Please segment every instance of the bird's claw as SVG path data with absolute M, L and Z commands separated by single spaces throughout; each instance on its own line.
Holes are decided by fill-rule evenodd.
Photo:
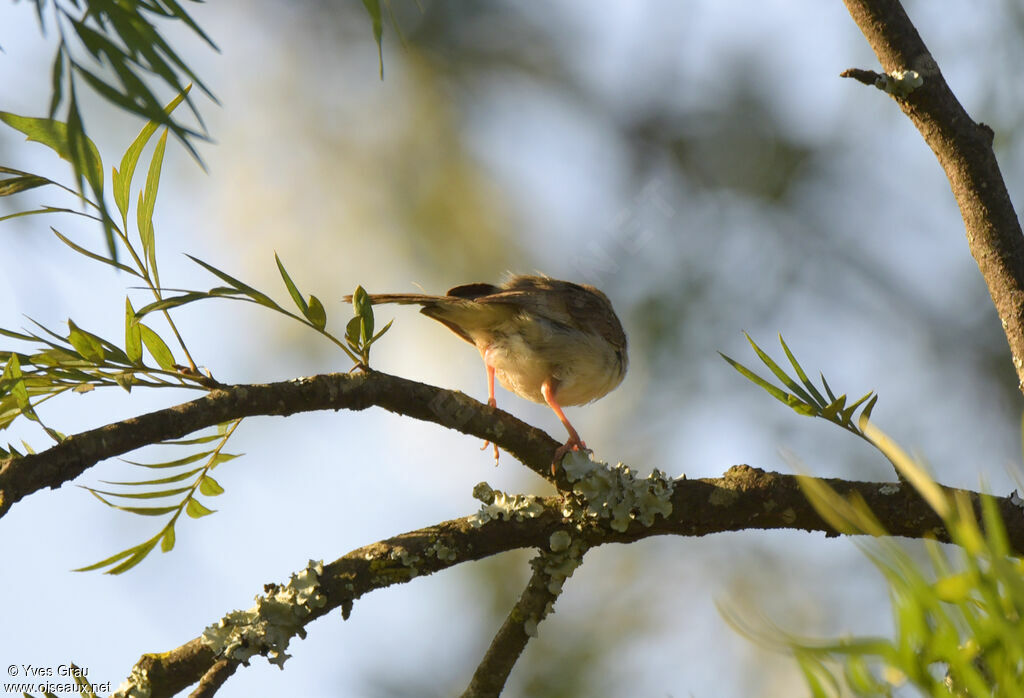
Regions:
M 491 446 L 493 447 L 495 466 L 496 468 L 499 464 L 499 453 L 497 444 L 493 444 L 488 439 L 483 445 L 480 450 L 484 450 Z
M 551 468 L 552 476 L 556 476 L 557 469 L 565 455 L 571 451 L 582 451 L 588 453 L 592 453 L 592 449 L 589 449 L 584 442 L 578 438 L 571 438 L 563 445 L 557 448 L 554 453 L 553 460 L 551 464 Z

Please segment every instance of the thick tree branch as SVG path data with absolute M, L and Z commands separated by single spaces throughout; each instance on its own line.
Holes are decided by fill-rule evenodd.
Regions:
M 902 110 L 912 121 L 936 155 L 947 176 L 964 220 L 970 250 L 985 280 L 1002 323 L 1012 354 L 1020 389 L 1024 392 L 1024 237 L 992 148 L 993 134 L 990 128 L 971 119 L 945 82 L 941 72 L 898 0 L 844 0 L 852 17 L 866 37 L 887 74 L 909 70 L 918 71 L 924 82 L 907 95 L 895 98 Z M 850 77 L 858 77 L 863 71 L 847 71 Z
M 629 543 L 655 535 L 700 536 L 727 531 L 780 529 L 824 532 L 828 536 L 839 535 L 823 521 L 801 491 L 797 476 L 768 472 L 745 465 L 733 466 L 722 478 L 676 479 L 671 500 L 673 513 L 647 527 L 635 520 L 622 532 L 598 523 L 582 526 L 563 517 L 563 496 L 539 498 L 536 514 L 519 520 L 492 520 L 481 525 L 471 517 L 449 521 L 362 547 L 323 567 L 318 577 L 318 589 L 325 601 L 303 620 L 304 625 L 338 608 L 346 618 L 354 601 L 371 591 L 433 573 L 461 563 L 520 548 L 551 549 L 554 534 L 568 535 L 579 542 L 580 550 L 607 543 Z M 907 485 L 826 479 L 825 483 L 842 496 L 862 498 L 889 534 L 910 538 L 932 537 L 948 542 L 949 538 L 937 514 Z M 148 676 L 151 697 L 170 696 L 206 676 L 233 670 L 231 658 L 217 657 L 201 636 L 170 652 L 143 655 L 132 676 Z M 997 506 L 1002 515 L 1011 547 L 1017 554 L 1024 555 L 1024 514 L 1011 498 L 996 498 Z M 966 491 L 977 509 L 980 494 Z M 211 674 L 210 669 L 227 660 Z M 946 488 L 951 496 L 958 490 Z
M 459 392 L 446 390 L 379 372 L 356 374 L 329 374 L 295 379 L 280 383 L 223 386 L 198 399 L 77 434 L 40 453 L 0 460 L 0 516 L 4 515 L 15 502 L 40 489 L 57 487 L 77 477 L 99 461 L 168 439 L 175 439 L 204 428 L 236 418 L 264 415 L 288 416 L 296 413 L 330 409 L 362 410 L 374 405 L 396 413 L 431 422 L 494 442 L 542 476 L 551 479 L 550 465 L 553 452 L 560 444 L 545 433 L 500 410 L 485 405 Z

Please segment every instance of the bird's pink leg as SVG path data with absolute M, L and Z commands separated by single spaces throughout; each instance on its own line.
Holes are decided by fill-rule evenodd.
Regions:
M 485 364 L 487 372 L 488 384 L 488 405 L 491 407 L 496 407 L 496 403 L 494 383 L 495 379 L 495 370 L 493 366 L 486 362 L 485 356 Z M 499 453 L 497 445 L 493 443 L 495 466 L 497 466 L 499 461 Z M 486 441 L 480 450 L 484 450 L 490 445 L 492 445 L 490 441 Z
M 541 392 L 546 402 L 566 428 L 569 434 L 569 438 L 567 442 L 556 450 L 552 464 L 552 475 L 555 475 L 557 467 L 561 460 L 568 451 L 588 450 L 586 445 L 580 438 L 578 434 L 565 415 L 554 394 L 557 384 L 552 379 L 548 379 L 541 385 Z

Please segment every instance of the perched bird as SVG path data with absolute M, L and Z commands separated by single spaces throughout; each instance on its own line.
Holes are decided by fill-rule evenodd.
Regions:
M 451 288 L 445 296 L 418 294 L 370 294 L 372 304 L 396 303 L 421 305 L 421 313 L 440 322 L 477 348 L 485 364 L 488 382 L 488 404 L 495 407 L 494 377 L 508 390 L 526 399 L 549 406 L 568 431 L 569 440 L 555 452 L 551 472 L 567 451 L 587 448 L 563 411 L 563 406 L 584 404 L 601 398 L 620 384 L 627 370 L 627 340 L 619 320 L 605 294 L 592 286 L 557 280 L 544 276 L 512 276 L 502 287 L 484 283 L 467 284 Z

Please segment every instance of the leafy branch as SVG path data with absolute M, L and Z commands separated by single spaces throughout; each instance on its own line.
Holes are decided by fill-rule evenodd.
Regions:
M 871 442 L 862 429 L 877 402 L 877 397 L 872 390 L 848 406 L 845 393 L 837 397 L 833 392 L 823 374 L 819 374 L 825 395 L 811 382 L 780 334 L 779 341 L 800 382 L 793 378 L 753 341 L 748 334 L 744 333 L 758 357 L 784 386 L 785 390 L 773 384 L 745 366 L 720 352 L 721 357 L 741 374 L 798 413 L 805 416 L 822 418 L 867 441 Z M 854 422 L 854 416 L 863 405 L 860 415 Z
M 159 543 L 163 553 L 169 552 L 176 542 L 175 525 L 183 512 L 194 520 L 215 513 L 198 499 L 199 493 L 209 497 L 221 495 L 225 490 L 209 473 L 220 464 L 242 455 L 224 452 L 224 447 L 243 419 L 239 418 L 219 425 L 216 433 L 189 439 L 159 442 L 165 445 L 190 446 L 218 441 L 213 448 L 196 452 L 181 458 L 156 463 L 126 462 L 139 467 L 159 470 L 181 468 L 203 460 L 203 465 L 159 478 L 130 481 L 101 481 L 108 485 L 130 488 L 126 491 L 101 490 L 91 487 L 83 487 L 109 507 L 141 516 L 159 516 L 171 514 L 166 524 L 152 538 L 93 564 L 74 571 L 89 571 L 108 567 L 106 574 L 120 574 L 139 564 Z M 110 498 L 133 501 L 169 498 L 184 495 L 176 504 L 167 506 L 139 506 L 113 503 Z M 191 479 L 190 484 L 162 489 L 158 486 L 173 485 Z
M 824 521 L 835 530 L 846 535 L 870 535 L 874 539 L 858 544 L 889 584 L 895 637 L 850 637 L 820 640 L 798 637 L 766 621 L 760 630 L 725 606 L 721 609 L 727 621 L 743 634 L 765 645 L 794 655 L 814 698 L 831 698 L 843 695 L 890 696 L 914 687 L 920 695 L 965 696 L 1024 696 L 1024 644 L 1020 643 L 1024 602 L 1024 561 L 1017 557 L 999 503 L 995 497 L 941 487 L 925 469 L 869 423 L 866 434 L 885 454 L 942 524 L 924 540 L 930 564 L 925 565 L 898 545 L 862 497 L 839 494 L 821 479 L 800 477 L 801 490 Z M 1019 519 L 1020 500 L 1011 496 L 1010 521 Z M 934 534 L 956 545 L 950 551 L 936 542 Z
M 0 329 L 0 337 L 32 345 L 29 349 L 0 349 L 0 430 L 6 429 L 20 416 L 39 424 L 58 445 L 66 436 L 42 422 L 37 409 L 45 401 L 70 391 L 81 393 L 116 384 L 130 392 L 133 387 L 184 387 L 207 390 L 221 386 L 209 373 L 201 374 L 170 314 L 171 309 L 202 299 L 220 297 L 254 302 L 299 321 L 331 340 L 361 368 L 368 368 L 370 347 L 389 329 L 391 323 L 375 334 L 373 312 L 365 291 L 360 287 L 355 290 L 355 316 L 347 325 L 343 340 L 327 331 L 327 312 L 317 296 L 303 294 L 276 254 L 277 269 L 300 314 L 285 309 L 266 294 L 199 259 L 191 259 L 228 284 L 205 292 L 186 291 L 170 298 L 161 283 L 153 218 L 169 128 L 165 126 L 153 149 L 144 182 L 139 189 L 134 217 L 130 216 L 133 181 L 143 152 L 161 127 L 157 121 L 149 121 L 133 141 L 112 173 L 111 187 L 119 220 L 107 220 L 123 260 L 107 257 L 77 243 L 53 227 L 53 234 L 76 253 L 140 280 L 155 300 L 136 311 L 130 297 L 125 297 L 123 345 L 88 331 L 69 319 L 67 335 L 56 332 L 33 320 L 39 331 Z M 198 495 L 215 496 L 224 490 L 209 473 L 218 464 L 235 457 L 222 449 L 242 418 L 232 415 L 215 435 L 165 443 L 192 445 L 221 439 L 214 448 L 162 463 L 134 463 L 140 467 L 185 469 L 165 477 L 108 483 L 119 489 L 85 488 L 106 505 L 142 516 L 169 516 L 166 524 L 151 538 L 81 570 L 105 569 L 117 575 L 139 564 L 158 544 L 165 553 L 174 547 L 176 523 L 183 512 L 194 519 L 213 513 L 199 500 Z M 51 179 L 9 167 L 1 167 L 0 197 L 52 185 L 80 199 L 88 207 L 86 212 L 48 205 L 4 216 L 0 221 L 24 216 L 57 213 L 104 221 L 101 203 Z M 60 154 L 67 152 L 69 125 L 54 120 L 0 113 L 1 120 Z M 157 312 L 163 315 L 188 364 L 179 365 L 166 341 L 144 319 Z M 21 458 L 35 451 L 23 441 L 24 452 L 12 445 L 0 450 L 0 459 Z M 87 140 L 94 162 L 101 190 L 103 167 L 98 150 Z M 188 87 L 163 109 L 170 115 L 186 98 Z M 178 497 L 174 504 L 158 506 L 143 505 L 143 500 Z M 156 364 L 156 368 L 143 361 L 144 348 Z M 186 467 L 203 459 L 203 466 Z M 127 234 L 134 223 L 134 235 Z
M 4 370 L 0 377 L 0 430 L 7 429 L 17 417 L 22 416 L 43 426 L 44 430 L 58 443 L 65 437 L 59 432 L 43 425 L 35 409 L 39 404 L 67 392 L 86 393 L 98 387 L 119 386 L 130 392 L 133 386 L 158 387 L 200 387 L 201 380 L 186 381 L 175 367 L 170 349 L 156 333 L 146 326 L 131 324 L 131 309 L 129 303 L 126 321 L 127 334 L 139 336 L 137 343 L 127 342 L 127 352 L 113 343 L 81 328 L 69 319 L 69 335 L 64 337 L 40 325 L 44 334 L 17 332 L 0 328 L 0 336 L 37 344 L 32 354 L 0 349 L 0 361 L 4 361 Z M 143 343 L 161 368 L 150 367 L 142 359 Z M 7 449 L 0 448 L 0 458 L 23 455 L 9 443 Z
M 199 158 L 193 139 L 206 137 L 163 109 L 147 79 L 154 77 L 179 95 L 186 92 L 185 82 L 195 83 L 211 99 L 217 102 L 213 94 L 163 37 L 156 25 L 156 20 L 179 22 L 217 51 L 216 45 L 176 0 L 147 0 L 143 2 L 119 2 L 115 0 L 74 0 L 70 2 L 34 0 L 41 30 L 45 33 L 49 25 L 56 28 L 58 40 L 51 71 L 52 90 L 48 115 L 52 121 L 63 103 L 67 102 L 65 119 L 60 136 L 65 146 L 58 154 L 71 164 L 78 192 L 85 196 L 84 180 L 94 197 L 105 233 L 109 258 L 116 262 L 117 254 L 112 219 L 103 196 L 103 180 L 98 153 L 87 135 L 78 100 L 78 92 L 83 83 L 116 107 L 163 126 L 173 132 L 198 162 Z M 97 72 L 96 67 L 110 69 L 117 79 L 107 80 Z M 85 48 L 91 66 L 77 56 L 76 47 Z M 189 98 L 190 110 L 202 126 L 202 119 L 194 102 Z
M 300 314 L 287 310 L 265 293 L 208 263 L 188 254 L 193 261 L 229 285 L 202 291 L 175 289 L 180 295 L 162 298 L 139 309 L 135 317 L 139 319 L 152 312 L 167 310 L 207 299 L 222 298 L 253 303 L 274 311 L 301 323 L 319 333 L 338 347 L 360 368 L 368 368 L 370 347 L 391 327 L 392 321 L 375 334 L 373 308 L 366 293 L 360 285 L 353 296 L 354 317 L 347 323 L 344 342 L 326 329 L 328 319 L 326 309 L 317 296 L 310 294 L 307 299 L 292 279 L 279 256 L 275 253 L 275 260 L 281 277 L 288 292 Z
M 0 430 L 5 429 L 20 415 L 37 422 L 58 442 L 64 437 L 58 432 L 42 424 L 35 409 L 39 403 L 69 391 L 86 392 L 97 387 L 118 385 L 130 392 L 133 386 L 160 387 L 173 386 L 210 387 L 212 379 L 199 373 L 188 349 L 169 314 L 163 313 L 187 360 L 188 367 L 179 366 L 166 342 L 136 315 L 130 299 L 126 297 L 124 348 L 68 321 L 69 333 L 64 336 L 34 321 L 43 334 L 0 328 L 0 336 L 35 345 L 28 351 L 0 350 L 0 358 L 5 366 L 0 382 Z M 128 200 L 137 164 L 146 145 L 159 127 L 152 121 L 145 126 L 112 173 L 114 197 L 122 222 L 108 221 L 117 242 L 128 252 L 130 265 L 107 257 L 79 245 L 51 226 L 54 235 L 75 252 L 140 279 L 157 299 L 162 298 L 156 254 L 153 214 L 168 129 L 164 129 L 151 158 L 145 183 L 140 192 L 136 213 L 137 245 L 128 234 Z M 69 125 L 53 120 L 0 113 L 1 120 L 63 156 L 68 150 Z M 51 185 L 79 197 L 73 189 L 45 177 L 3 166 L 0 173 L 15 175 L 0 181 L 0 196 Z M 4 216 L 0 221 L 28 215 L 63 213 L 101 221 L 102 209 L 100 202 L 81 195 L 80 199 L 98 215 L 49 205 Z M 94 158 L 101 191 L 103 166 L 98 150 L 88 141 Z M 164 108 L 169 115 L 185 98 L 188 88 Z M 22 454 L 9 444 L 8 449 L 0 449 L 0 457 Z M 144 346 L 159 368 L 148 366 L 143 360 Z

